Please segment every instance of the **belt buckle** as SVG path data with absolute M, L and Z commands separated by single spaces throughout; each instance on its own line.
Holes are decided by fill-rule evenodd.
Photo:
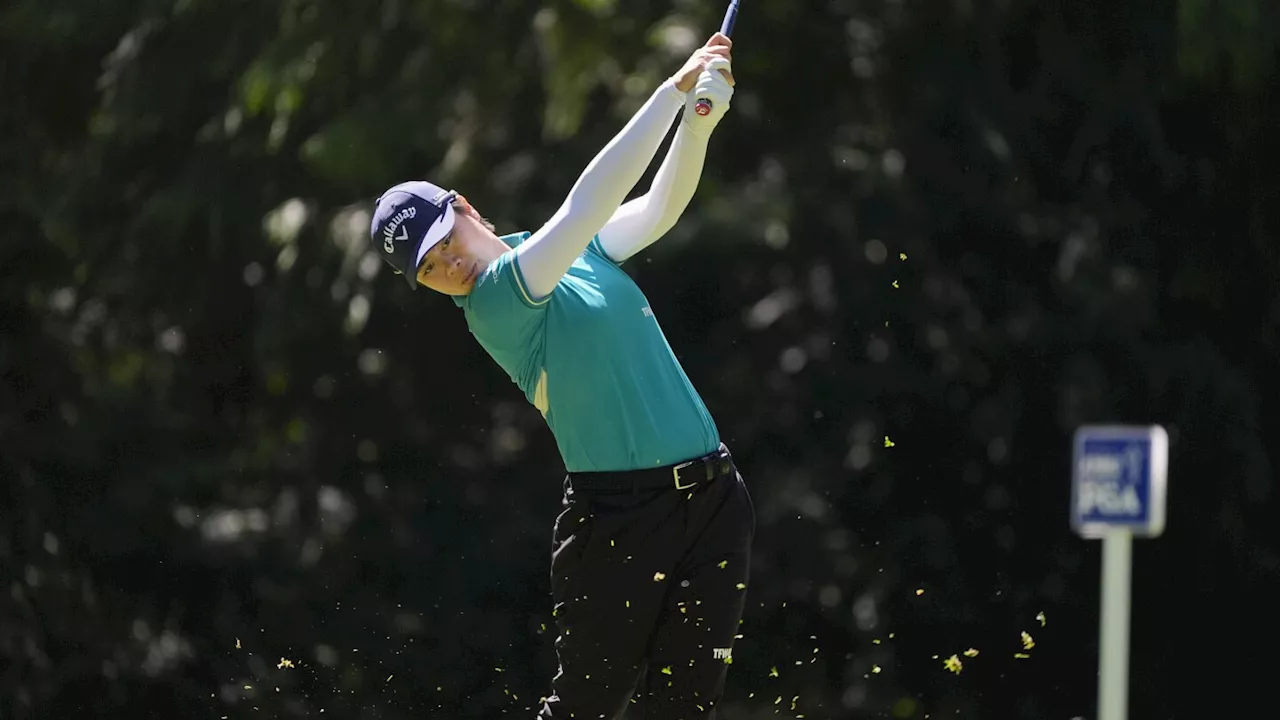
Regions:
M 680 475 L 679 474 L 682 469 L 692 466 L 699 461 L 688 461 L 675 466 L 672 469 L 674 485 L 676 490 L 686 490 L 698 485 L 696 480 L 687 485 L 681 485 Z

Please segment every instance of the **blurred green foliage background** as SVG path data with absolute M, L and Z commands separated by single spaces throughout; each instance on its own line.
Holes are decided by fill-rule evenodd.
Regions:
M 527 718 L 554 673 L 547 568 L 562 469 L 543 421 L 468 335 L 452 302 L 395 283 L 366 245 L 371 199 L 392 183 L 419 177 L 458 188 L 504 232 L 535 228 L 554 210 L 586 163 L 649 94 L 719 23 L 723 2 L 444 0 L 11 0 L 0 15 L 0 718 Z M 727 694 L 724 717 L 1062 719 L 1092 716 L 1096 680 L 1098 545 L 1075 538 L 1067 525 L 1069 435 L 1082 422 L 1165 423 L 1172 437 L 1168 531 L 1136 547 L 1132 718 L 1232 717 L 1265 694 L 1280 586 L 1275 478 L 1280 432 L 1280 175 L 1280 6 L 1266 0 L 745 0 L 734 39 L 738 94 L 713 140 L 700 193 L 679 226 L 630 268 L 713 412 L 755 495 L 760 522 L 749 607 Z

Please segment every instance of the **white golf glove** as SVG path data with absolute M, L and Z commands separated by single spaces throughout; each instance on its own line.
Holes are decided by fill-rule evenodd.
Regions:
M 699 135 L 709 136 L 729 109 L 734 90 L 720 70 L 731 70 L 730 62 L 723 58 L 713 58 L 699 75 L 696 85 L 687 95 L 684 111 L 684 121 Z M 698 115 L 695 109 L 699 98 L 706 98 L 712 101 L 712 111 L 706 115 Z

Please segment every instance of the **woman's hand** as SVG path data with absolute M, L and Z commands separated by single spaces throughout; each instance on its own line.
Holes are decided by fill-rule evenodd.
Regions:
M 705 45 L 694 52 L 679 71 L 672 76 L 677 89 L 687 93 L 694 88 L 700 74 L 713 59 L 722 58 L 731 62 L 731 52 L 732 40 L 724 34 L 717 32 L 709 39 Z M 721 69 L 720 71 L 730 85 L 734 85 L 734 80 L 730 70 Z

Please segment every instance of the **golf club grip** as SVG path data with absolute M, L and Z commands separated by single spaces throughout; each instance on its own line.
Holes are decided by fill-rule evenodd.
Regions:
M 721 25 L 720 32 L 726 36 L 731 37 L 737 17 L 739 6 L 739 0 L 731 0 Z M 713 102 L 708 98 L 699 98 L 695 104 L 695 112 L 700 115 L 704 116 L 710 114 L 713 108 Z
M 737 17 L 739 6 L 739 0 L 731 0 L 730 4 L 727 10 L 722 23 L 720 32 L 725 35 L 731 37 Z

